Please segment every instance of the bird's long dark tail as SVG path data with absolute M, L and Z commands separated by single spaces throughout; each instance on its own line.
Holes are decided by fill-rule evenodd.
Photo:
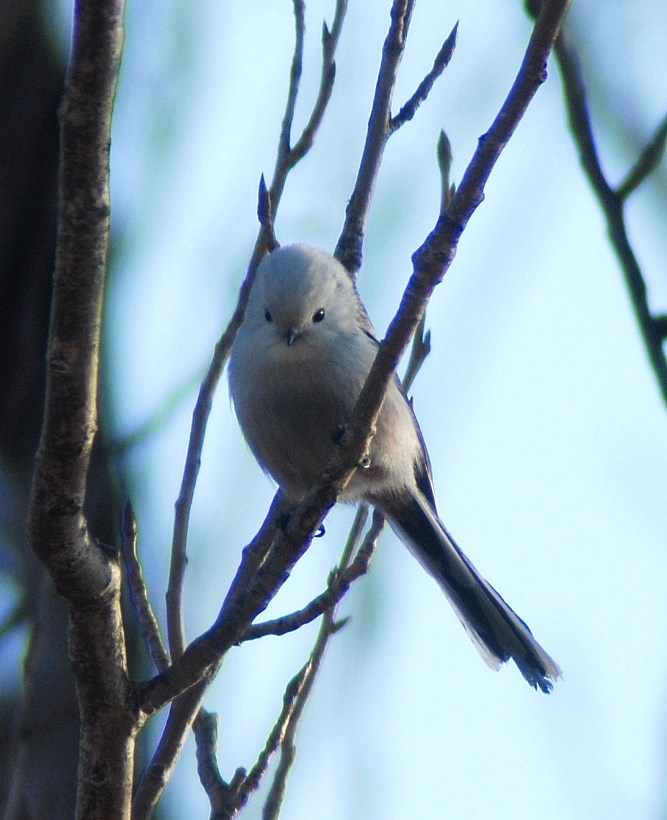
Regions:
M 390 523 L 425 568 L 440 584 L 473 642 L 488 665 L 495 669 L 511 658 L 515 662 L 525 679 L 534 687 L 548 693 L 561 673 L 558 666 L 536 641 L 527 625 L 516 614 L 496 591 L 480 574 L 451 537 L 426 499 L 418 493 L 408 503 L 381 505 Z

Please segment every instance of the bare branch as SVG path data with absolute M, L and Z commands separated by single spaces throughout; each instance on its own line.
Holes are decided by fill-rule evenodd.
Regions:
M 109 169 L 110 125 L 122 45 L 123 0 L 80 0 L 75 4 L 72 46 L 64 99 L 60 111 L 61 145 L 58 234 L 47 357 L 46 404 L 30 499 L 29 530 L 31 544 L 70 606 L 70 656 L 76 684 L 81 724 L 76 818 L 128 817 L 133 769 L 134 739 L 139 720 L 128 708 L 129 690 L 120 599 L 120 571 L 115 556 L 101 549 L 91 537 L 83 510 L 92 444 L 97 427 L 97 396 L 101 321 L 106 273 L 110 218 Z
M 284 707 L 279 722 L 274 729 L 274 740 L 278 742 L 275 747 L 280 749 L 280 758 L 268 796 L 263 809 L 262 820 L 275 820 L 279 815 L 284 797 L 287 778 L 296 757 L 295 737 L 299 722 L 322 662 L 328 639 L 336 630 L 333 612 L 326 614 L 319 635 L 308 662 L 289 684 L 285 692 Z
M 656 130 L 653 137 L 643 150 L 625 178 L 616 189 L 616 194 L 621 200 L 625 201 L 659 165 L 664 155 L 667 138 L 667 116 L 665 116 Z
M 148 820 L 157 804 L 185 742 L 187 734 L 200 706 L 210 679 L 216 674 L 222 655 L 213 658 L 204 669 L 193 660 L 191 668 L 187 657 L 182 660 L 183 667 L 179 676 L 180 692 L 185 692 L 172 705 L 161 739 L 150 763 L 143 772 L 135 793 L 132 807 L 134 820 Z M 244 551 L 241 563 L 223 605 L 233 609 L 236 599 L 242 597 L 259 568 L 265 561 L 273 540 L 276 529 L 275 522 L 286 510 L 280 493 L 277 493 L 258 534 Z M 149 713 L 155 710 L 145 702 L 141 703 L 138 698 L 137 708 Z M 172 698 L 168 697 L 157 708 Z
M 196 752 L 199 778 L 210 802 L 212 818 L 232 817 L 234 812 L 229 808 L 230 788 L 221 777 L 217 762 L 217 752 L 218 720 L 217 715 L 201 708 L 195 722 Z
M 124 508 L 121 523 L 121 553 L 125 562 L 127 583 L 130 591 L 132 601 L 139 623 L 140 631 L 150 657 L 157 671 L 161 672 L 169 666 L 170 660 L 161 637 L 158 623 L 150 602 L 137 552 L 137 525 L 131 503 L 128 498 Z
M 458 25 L 458 21 L 443 44 L 435 59 L 431 69 L 418 86 L 414 93 L 407 102 L 403 105 L 398 114 L 390 119 L 389 128 L 391 132 L 395 131 L 413 118 L 418 108 L 427 98 L 436 80 L 443 72 L 452 58 L 456 44 Z
M 294 631 L 311 622 L 336 606 L 358 578 L 367 573 L 374 550 L 376 540 L 382 528 L 376 525 L 369 533 L 355 559 L 350 564 L 347 545 L 338 567 L 331 572 L 326 590 L 315 598 L 300 610 L 272 620 L 250 626 L 241 640 L 245 641 L 254 640 L 269 635 L 282 635 Z M 367 505 L 360 505 L 348 541 L 349 548 L 354 549 L 368 514 Z
M 172 703 L 164 730 L 150 764 L 143 771 L 132 800 L 132 820 L 150 820 L 161 796 L 173 772 L 174 767 L 182 750 L 193 722 L 198 713 L 208 685 L 209 679 L 203 676 L 198 683 L 189 687 L 183 694 Z
M 305 0 L 293 0 L 293 6 L 295 29 L 295 43 L 290 72 L 287 101 L 278 144 L 278 155 L 279 161 L 285 161 L 290 152 L 291 132 L 295 113 L 301 78 L 305 31 Z
M 376 181 L 389 133 L 390 113 L 396 79 L 404 51 L 414 0 L 394 0 L 391 10 L 391 22 L 383 47 L 382 58 L 363 151 L 355 185 L 346 210 L 345 222 L 335 250 L 334 256 L 355 276 L 362 263 L 362 249 L 365 226 Z
M 286 689 L 281 713 L 257 762 L 247 777 L 240 779 L 238 792 L 233 802 L 234 807 L 238 809 L 246 803 L 251 793 L 256 790 L 267 770 L 271 758 L 276 751 L 280 749 L 280 760 L 262 813 L 265 820 L 278 817 L 284 794 L 287 777 L 295 759 L 295 740 L 298 723 L 313 686 L 315 678 L 320 668 L 329 639 L 340 629 L 342 623 L 336 620 L 336 608 L 340 600 L 338 596 L 322 613 L 324 618 L 308 662 L 290 682 Z M 353 562 L 349 563 L 351 554 L 355 550 L 368 513 L 367 505 L 361 505 L 343 551 L 337 572 L 332 574 L 332 578 L 347 574 L 350 582 L 368 570 L 384 520 L 376 513 L 371 526 Z
M 625 223 L 624 200 L 649 172 L 659 159 L 667 133 L 667 120 L 662 123 L 652 141 L 616 192 L 608 182 L 602 169 L 598 154 L 588 107 L 586 89 L 580 65 L 566 32 L 562 31 L 556 43 L 556 52 L 563 83 L 570 127 L 579 152 L 582 165 L 607 221 L 608 234 L 622 269 L 646 352 L 663 399 L 667 405 L 667 364 L 663 343 L 665 337 L 660 321 L 651 314 L 646 286 L 641 268 L 629 240 Z
M 281 197 L 288 173 L 305 155 L 311 148 L 322 121 L 332 93 L 335 79 L 335 55 L 347 8 L 347 0 L 337 0 L 334 21 L 330 31 L 324 23 L 322 37 L 322 71 L 318 94 L 308 121 L 297 141 L 292 146 L 291 137 L 297 97 L 300 84 L 305 27 L 304 22 L 304 3 L 300 0 L 293 0 L 295 21 L 295 46 L 290 77 L 290 83 L 285 113 L 282 125 L 278 151 L 270 193 L 272 204 L 276 206 Z

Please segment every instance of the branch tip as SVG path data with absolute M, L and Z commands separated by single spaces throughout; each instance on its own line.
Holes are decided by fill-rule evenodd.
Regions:
M 257 214 L 264 236 L 267 250 L 271 252 L 280 246 L 276 237 L 273 222 L 273 210 L 272 206 L 271 195 L 266 185 L 264 175 L 261 174 L 258 190 L 258 199 Z
M 138 532 L 136 519 L 130 498 L 128 497 L 123 507 L 121 518 L 121 531 L 124 539 L 128 539 L 136 540 Z
M 453 156 L 450 142 L 444 130 L 441 130 L 438 140 L 437 147 L 437 160 L 441 178 L 441 202 L 440 215 L 443 216 L 451 200 L 454 189 L 450 182 L 450 175 Z

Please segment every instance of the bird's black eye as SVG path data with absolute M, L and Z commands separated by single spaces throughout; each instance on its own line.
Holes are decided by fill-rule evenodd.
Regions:
M 264 314 L 267 322 L 272 322 L 272 316 L 269 310 L 267 309 L 266 308 Z
M 312 318 L 313 323 L 318 323 L 322 321 L 323 320 L 325 316 L 325 312 L 324 308 L 321 308 L 315 312 Z

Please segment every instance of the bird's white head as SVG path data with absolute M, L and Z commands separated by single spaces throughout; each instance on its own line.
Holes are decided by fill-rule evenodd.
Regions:
M 324 339 L 332 333 L 358 332 L 360 325 L 360 303 L 352 280 L 346 269 L 332 256 L 305 244 L 295 244 L 279 248 L 265 257 L 259 267 L 249 300 L 245 320 L 249 326 L 283 340 L 289 347 L 300 340 Z

